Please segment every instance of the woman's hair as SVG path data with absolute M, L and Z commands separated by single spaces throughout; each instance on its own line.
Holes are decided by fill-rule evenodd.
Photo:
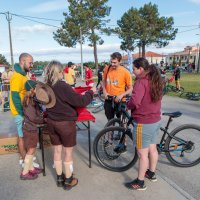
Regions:
M 52 60 L 54 61 L 52 61 L 47 65 L 46 70 L 46 75 L 45 82 L 51 86 L 52 86 L 58 81 L 62 79 L 60 75 L 60 74 L 63 70 L 63 68 L 62 64 L 58 61 Z
M 154 65 L 153 64 L 149 65 L 149 62 L 144 58 L 139 58 L 133 61 L 134 68 L 135 66 L 138 70 L 141 66 L 144 69 L 145 73 L 149 76 L 150 82 L 150 94 L 152 102 L 156 102 L 161 98 L 163 90 L 163 83 L 159 69 Z
M 34 105 L 35 105 L 34 97 L 35 95 L 34 88 L 33 88 L 31 89 L 29 90 L 31 91 L 27 91 L 23 101 L 23 107 L 27 107 L 29 104 Z

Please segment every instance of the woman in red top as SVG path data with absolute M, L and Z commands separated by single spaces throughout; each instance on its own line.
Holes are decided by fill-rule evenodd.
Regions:
M 94 86 L 94 83 L 93 76 L 91 68 L 87 67 L 89 66 L 85 64 L 84 66 L 85 72 L 85 80 L 83 81 L 85 81 L 87 86 L 92 87 Z

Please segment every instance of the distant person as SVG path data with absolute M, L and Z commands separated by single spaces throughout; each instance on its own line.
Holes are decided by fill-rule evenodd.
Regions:
M 104 67 L 103 66 L 99 66 L 98 73 L 97 71 L 98 81 L 96 87 L 97 89 L 102 80 L 102 76 Z M 106 63 L 105 66 L 107 66 Z
M 86 86 L 93 87 L 94 85 L 94 83 L 92 69 L 90 68 L 89 67 L 87 64 L 84 64 L 85 74 L 85 79 L 84 80 L 86 84 Z
M 73 87 L 75 87 L 76 81 L 76 77 L 75 72 L 73 68 L 74 67 L 74 63 L 70 62 L 68 62 L 68 64 L 64 70 L 64 78 L 69 85 Z
M 86 91 L 85 95 L 81 95 L 75 92 L 70 85 L 63 80 L 63 68 L 61 63 L 57 61 L 51 61 L 48 65 L 46 71 L 46 78 L 45 82 L 49 85 L 43 85 L 40 89 L 44 88 L 44 91 L 49 91 L 47 96 L 50 96 L 50 101 L 49 105 L 46 105 L 47 117 L 47 123 L 50 134 L 51 143 L 54 147 L 54 164 L 57 176 L 57 187 L 63 187 L 64 190 L 69 190 L 74 187 L 78 184 L 78 179 L 74 177 L 73 168 L 73 148 L 76 144 L 76 126 L 77 114 L 76 107 L 84 107 L 88 105 L 92 101 L 93 97 L 93 93 L 96 91 L 96 87 L 94 87 L 90 90 Z M 48 86 L 53 89 L 53 95 L 48 87 Z M 62 158 L 62 152 L 64 152 L 64 156 Z M 52 105 L 51 101 L 56 103 Z M 64 169 L 62 168 L 64 163 Z
M 174 73 L 173 74 L 175 78 L 176 88 L 177 92 L 180 92 L 180 86 L 181 88 L 180 83 L 180 81 L 181 73 L 179 65 L 177 64 L 175 67 Z
M 25 98 L 24 96 L 23 106 L 24 116 L 23 127 L 24 141 L 26 150 L 27 150 L 24 161 L 24 166 L 22 171 L 20 175 L 20 179 L 23 180 L 32 180 L 37 178 L 38 174 L 42 173 L 42 169 L 33 166 L 33 158 L 36 151 L 36 149 L 38 141 L 38 135 L 37 124 L 41 124 L 45 122 L 42 115 L 40 111 L 41 110 L 38 103 L 35 100 L 35 95 L 37 82 L 32 80 L 28 80 L 25 84 L 25 88 L 27 92 Z
M 24 164 L 25 154 L 26 156 L 26 150 L 24 144 L 24 136 L 22 128 L 24 117 L 23 109 L 22 104 L 23 101 L 26 93 L 25 84 L 27 80 L 27 72 L 29 72 L 31 67 L 33 64 L 33 58 L 30 54 L 26 53 L 22 53 L 19 57 L 19 65 L 17 62 L 14 66 L 14 72 L 10 80 L 10 108 L 11 112 L 14 117 L 17 128 L 18 138 L 18 146 L 20 157 L 19 164 L 22 165 Z M 34 163 L 36 167 L 40 166 L 36 163 Z
M 13 71 L 8 67 L 10 66 L 6 66 L 5 69 L 6 70 L 2 73 L 1 77 L 3 85 L 3 96 L 7 101 L 8 99 L 10 88 L 10 80 L 13 74 Z
M 163 84 L 158 68 L 154 65 L 149 65 L 148 61 L 144 58 L 139 58 L 135 60 L 134 59 L 133 64 L 134 72 L 136 76 L 136 80 L 133 87 L 132 95 L 127 105 L 128 108 L 131 109 L 131 115 L 134 119 L 133 134 L 133 140 L 136 145 L 138 155 L 139 159 L 139 166 L 137 178 L 132 181 L 124 184 L 126 187 L 132 190 L 146 190 L 147 187 L 145 186 L 144 179 L 145 177 L 153 182 L 157 181 L 155 173 L 156 168 L 158 159 L 158 153 L 156 144 L 160 125 L 161 117 L 161 104 Z

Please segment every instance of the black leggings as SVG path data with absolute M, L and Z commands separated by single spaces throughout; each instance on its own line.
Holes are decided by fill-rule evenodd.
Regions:
M 99 79 L 98 77 L 98 81 L 96 87 L 98 87 L 98 86 L 102 80 L 103 79 Z

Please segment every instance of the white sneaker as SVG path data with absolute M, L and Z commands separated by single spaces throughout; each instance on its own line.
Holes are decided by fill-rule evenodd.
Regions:
M 34 162 L 33 163 L 33 167 L 39 168 L 40 167 L 38 163 Z
M 36 159 L 35 155 L 33 158 L 33 161 L 37 160 Z
M 22 165 L 24 162 L 24 160 L 22 159 L 19 160 L 19 165 Z

